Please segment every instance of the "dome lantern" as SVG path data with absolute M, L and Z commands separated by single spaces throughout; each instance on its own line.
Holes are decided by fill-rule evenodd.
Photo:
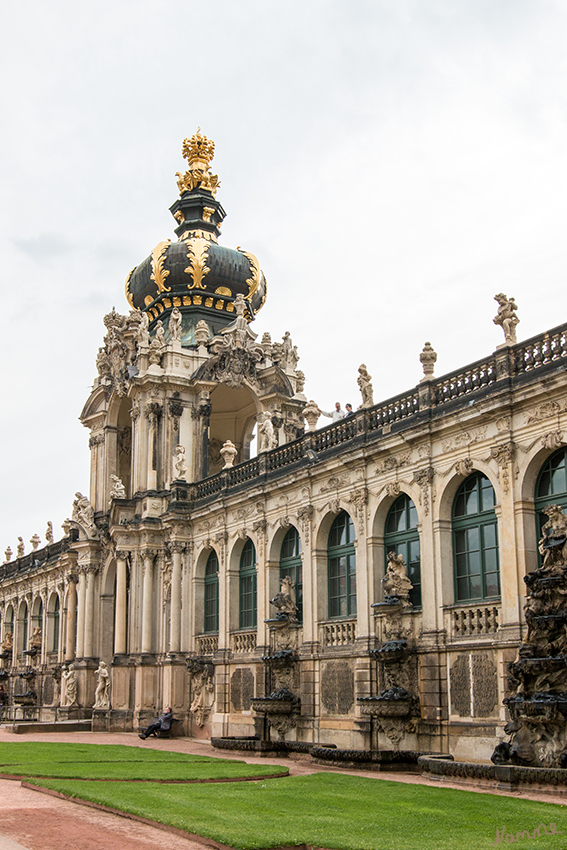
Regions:
M 200 320 L 205 320 L 214 336 L 235 318 L 234 301 L 239 294 L 244 297 L 246 304 L 246 318 L 251 321 L 266 299 L 266 282 L 256 256 L 239 248 L 231 249 L 218 245 L 219 230 L 227 213 L 215 196 L 220 183 L 209 167 L 216 145 L 199 131 L 190 138 L 183 141 L 182 152 L 188 163 L 188 171 L 176 174 L 180 196 L 169 208 L 178 224 L 175 230 L 177 242 L 167 240 L 159 243 L 145 260 L 131 272 L 126 281 L 126 297 L 132 307 L 149 313 L 150 326 L 161 317 L 166 327 L 169 314 L 175 306 L 182 312 L 182 345 L 195 345 L 195 327 Z

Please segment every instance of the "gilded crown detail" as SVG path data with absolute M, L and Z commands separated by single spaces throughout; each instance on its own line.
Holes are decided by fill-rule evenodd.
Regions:
M 215 195 L 220 183 L 217 175 L 213 175 L 210 171 L 210 163 L 214 156 L 215 143 L 202 134 L 199 127 L 197 133 L 190 138 L 183 141 L 182 154 L 189 164 L 189 169 L 183 176 L 180 172 L 176 173 L 178 187 L 181 194 L 199 188 L 206 190 Z

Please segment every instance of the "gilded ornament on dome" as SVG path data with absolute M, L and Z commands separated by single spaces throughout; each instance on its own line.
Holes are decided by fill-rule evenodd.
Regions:
M 125 295 L 128 302 L 134 310 L 134 306 L 133 297 L 131 293 L 130 294 L 129 286 L 132 276 L 136 270 L 135 266 L 129 273 L 126 279 L 125 284 Z
M 170 244 L 171 244 L 169 239 L 158 244 L 154 249 L 151 256 L 151 260 L 152 272 L 149 278 L 155 282 L 158 288 L 158 292 L 170 291 L 171 288 L 166 287 L 164 282 L 166 278 L 170 274 L 169 270 L 164 270 L 165 255 Z
M 233 294 L 229 287 L 224 286 L 220 286 L 215 289 L 215 294 L 222 295 L 230 297 Z
M 207 240 L 197 237 L 190 241 L 188 245 L 188 258 L 192 264 L 185 269 L 185 273 L 191 275 L 193 283 L 187 285 L 189 289 L 199 288 L 200 289 L 206 289 L 203 279 L 210 270 L 206 264 L 209 248 Z
M 237 246 L 237 250 L 247 258 L 250 264 L 252 276 L 245 281 L 248 286 L 248 292 L 246 296 L 246 300 L 250 300 L 260 286 L 261 278 L 261 272 L 257 258 L 253 254 L 246 251 Z
M 214 156 L 215 143 L 202 135 L 200 129 L 190 138 L 184 140 L 182 147 L 182 155 L 188 162 L 189 168 L 186 174 L 176 173 L 178 189 L 181 195 L 185 192 L 201 188 L 215 195 L 220 183 L 218 176 L 211 173 L 209 165 Z

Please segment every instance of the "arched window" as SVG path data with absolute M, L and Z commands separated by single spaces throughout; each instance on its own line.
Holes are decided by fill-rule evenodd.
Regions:
M 494 509 L 495 501 L 494 489 L 486 476 L 478 471 L 469 476 L 458 490 L 453 505 L 453 546 L 455 589 L 455 601 L 469 601 L 499 597 L 500 593 L 497 521 Z
M 292 526 L 287 532 L 284 538 L 281 549 L 280 558 L 280 580 L 288 576 L 293 580 L 297 607 L 297 620 L 302 623 L 302 560 L 301 555 L 302 549 L 300 536 L 296 528 Z
M 243 629 L 256 627 L 257 623 L 257 585 L 256 556 L 255 547 L 249 538 L 244 547 L 240 558 L 239 581 L 239 628 Z
M 408 576 L 413 585 L 410 595 L 410 601 L 416 608 L 421 606 L 420 551 L 420 542 L 417 528 L 418 520 L 417 511 L 414 502 L 405 494 L 401 494 L 390 508 L 386 521 L 384 543 L 386 557 L 388 552 L 393 551 L 403 556 L 406 565 Z
M 541 469 L 536 483 L 535 494 L 535 506 L 538 540 L 542 537 L 541 527 L 550 519 L 543 512 L 544 508 L 551 504 L 557 504 L 562 506 L 565 513 L 567 508 L 567 448 L 561 448 L 549 457 L 543 465 Z
M 53 611 L 53 635 L 51 651 L 57 652 L 59 648 L 60 622 L 60 606 L 59 597 L 57 596 L 55 600 Z
M 354 543 L 355 537 L 355 530 L 352 520 L 348 514 L 343 511 L 336 518 L 331 527 L 328 544 L 328 609 L 330 618 L 356 616 L 356 559 Z
M 212 550 L 209 555 L 205 569 L 204 600 L 204 633 L 214 633 L 218 632 L 219 624 L 219 581 L 218 576 L 219 566 L 218 557 L 216 551 Z

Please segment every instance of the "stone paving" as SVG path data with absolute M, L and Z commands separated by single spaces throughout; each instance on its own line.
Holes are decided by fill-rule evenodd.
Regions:
M 21 787 L 19 781 L 0 780 L 0 850 L 163 850 L 203 850 L 203 845 L 163 830 L 112 814 L 53 797 Z M 291 775 L 304 775 L 319 772 L 338 772 L 368 777 L 378 781 L 393 780 L 404 783 L 459 788 L 463 786 L 447 782 L 440 786 L 438 782 L 424 779 L 419 775 L 402 773 L 380 773 L 357 770 L 349 770 L 310 764 L 309 758 L 264 758 L 247 754 L 215 750 L 208 742 L 185 738 L 140 740 L 135 733 L 38 733 L 15 735 L 0 727 L 0 742 L 32 741 L 69 742 L 97 744 L 121 744 L 130 746 L 239 759 L 251 764 L 281 764 L 289 768 Z M 561 804 L 561 799 L 535 792 L 521 795 L 522 798 Z M 467 790 L 511 796 L 521 796 L 503 791 L 492 791 L 469 786 Z M 209 842 L 209 847 L 215 847 L 214 842 Z

